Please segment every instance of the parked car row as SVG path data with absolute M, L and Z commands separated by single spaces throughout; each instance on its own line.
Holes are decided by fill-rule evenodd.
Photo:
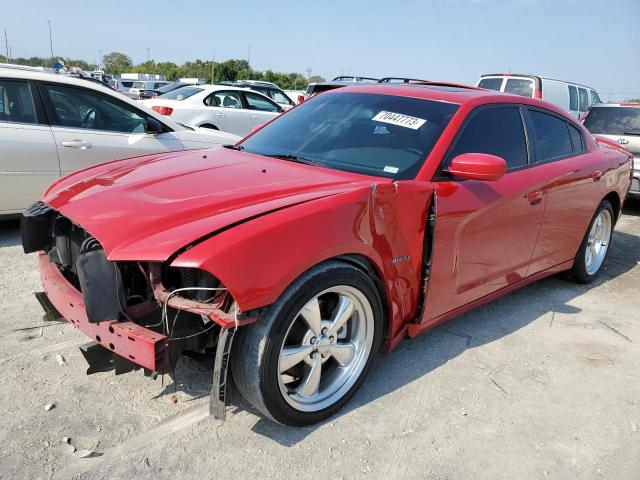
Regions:
M 245 88 L 241 88 L 228 85 L 193 85 L 176 89 L 155 98 L 142 102 L 147 106 L 159 113 L 170 117 L 176 121 L 193 126 L 228 132 L 241 136 L 245 136 L 253 129 L 263 124 L 283 112 L 285 108 L 261 93 Z

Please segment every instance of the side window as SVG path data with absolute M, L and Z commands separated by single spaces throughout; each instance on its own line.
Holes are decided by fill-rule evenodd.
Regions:
M 535 131 L 536 141 L 539 151 L 540 158 L 537 160 L 544 162 L 569 155 L 573 152 L 569 131 L 567 127 L 567 122 L 555 116 L 530 109 L 530 114 Z
M 573 125 L 572 126 L 569 122 L 568 126 L 569 128 L 569 132 L 574 153 L 580 153 L 584 152 L 584 143 L 582 135 L 579 129 Z
M 34 101 L 28 83 L 18 81 L 0 80 L 0 121 L 35 124 L 37 123 Z
M 578 88 L 579 96 L 579 111 L 584 112 L 588 111 L 589 105 L 589 99 L 587 90 L 582 88 Z
M 144 133 L 146 129 L 146 118 L 140 113 L 128 105 L 93 91 L 69 86 L 46 84 L 45 88 L 53 107 L 55 116 L 52 123 L 59 126 L 127 133 Z
M 473 116 L 456 142 L 448 159 L 452 159 L 456 156 L 465 153 L 483 153 L 495 155 L 503 158 L 507 163 L 508 170 L 527 165 L 528 157 L 525 133 L 519 108 L 515 107 L 499 107 L 497 108 L 489 108 L 482 110 Z
M 602 103 L 597 93 L 593 90 L 590 91 L 591 95 L 591 105 Z
M 568 86 L 569 92 L 569 110 L 573 111 L 577 111 L 578 109 L 578 97 L 577 88 L 573 86 Z
M 277 103 L 283 105 L 293 105 L 292 101 L 284 93 L 277 90 L 271 90 L 270 93 L 269 97 Z
M 245 97 L 247 101 L 248 107 L 249 109 L 254 110 L 264 111 L 271 112 L 279 112 L 280 108 L 276 104 L 261 96 L 257 94 L 250 92 L 244 92 Z
M 207 97 L 204 101 L 207 106 L 225 108 L 238 109 L 242 109 L 242 102 L 239 93 L 235 91 L 217 91 Z

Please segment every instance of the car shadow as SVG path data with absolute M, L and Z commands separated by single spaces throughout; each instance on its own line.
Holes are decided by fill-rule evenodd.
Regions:
M 19 219 L 14 219 L 4 220 L 0 218 L 0 248 L 7 247 L 16 246 L 21 244 L 20 229 L 20 223 Z
M 480 346 L 512 334 L 542 316 L 547 316 L 551 326 L 555 314 L 576 315 L 582 311 L 568 303 L 585 292 L 621 275 L 637 266 L 640 261 L 640 237 L 616 231 L 606 263 L 597 280 L 590 285 L 580 285 L 567 280 L 560 275 L 553 276 L 534 283 L 451 320 L 418 337 L 402 341 L 391 354 L 378 356 L 364 384 L 344 408 L 327 421 L 310 427 L 296 428 L 279 425 L 264 417 L 247 403 L 233 387 L 229 393 L 228 421 L 233 422 L 233 413 L 247 411 L 255 414 L 259 417 L 251 430 L 284 446 L 294 446 L 324 423 L 337 421 L 341 416 L 379 399 L 432 372 L 468 349 Z M 191 401 L 208 396 L 211 388 L 212 370 L 212 359 L 202 356 L 181 358 L 172 377 L 174 381 L 165 387 L 158 397 L 183 391 Z M 637 214 L 640 209 L 630 205 L 631 215 Z

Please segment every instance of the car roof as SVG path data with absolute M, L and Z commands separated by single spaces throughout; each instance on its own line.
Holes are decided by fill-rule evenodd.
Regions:
M 321 95 L 348 93 L 368 93 L 409 97 L 453 103 L 461 105 L 466 104 L 477 105 L 489 103 L 512 103 L 539 106 L 570 119 L 569 114 L 559 107 L 543 100 L 537 99 L 470 86 L 446 82 L 422 82 L 424 83 L 401 84 L 358 84 L 325 92 Z

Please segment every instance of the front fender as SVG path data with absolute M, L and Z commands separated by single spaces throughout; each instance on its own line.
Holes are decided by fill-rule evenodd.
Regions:
M 389 308 L 389 336 L 395 335 L 403 322 L 415 314 L 421 280 L 421 262 L 425 221 L 433 188 L 429 182 L 410 182 L 381 183 L 303 203 L 262 216 L 222 232 L 196 245 L 175 258 L 171 266 L 204 269 L 218 278 L 228 289 L 242 311 L 254 310 L 273 303 L 292 282 L 306 270 L 326 260 L 340 255 L 357 254 L 364 256 L 371 262 L 383 282 Z

